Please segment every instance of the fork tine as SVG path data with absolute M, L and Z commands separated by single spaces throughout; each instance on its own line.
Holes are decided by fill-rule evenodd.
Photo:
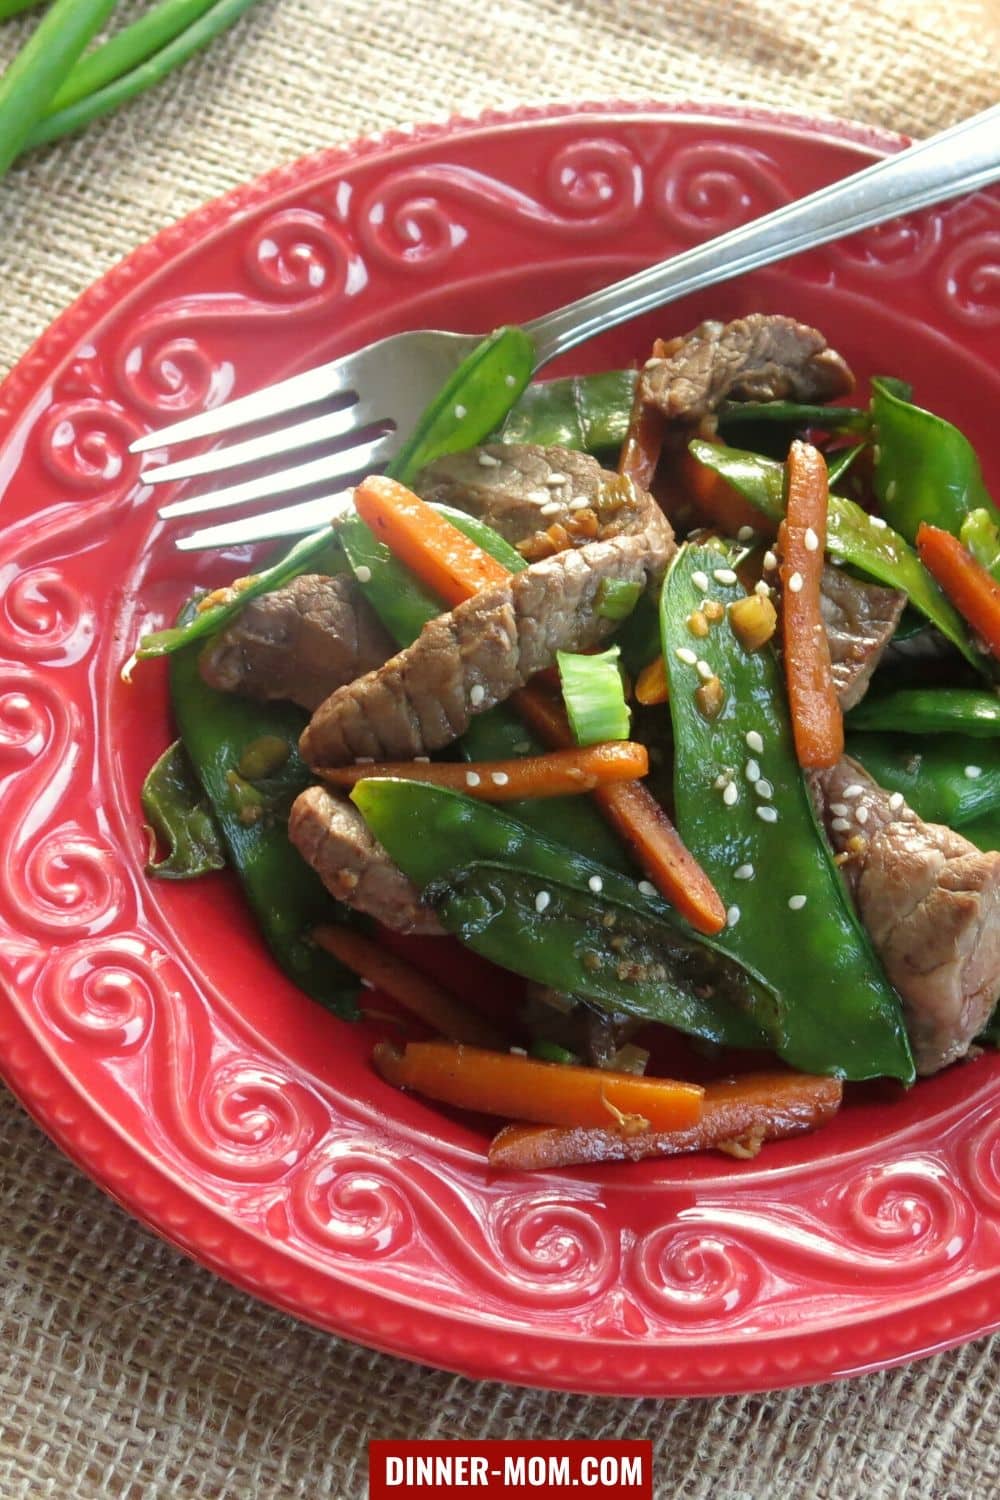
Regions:
M 277 415 L 351 390 L 350 368 L 353 355 L 325 364 L 226 403 L 221 406 L 143 435 L 130 445 L 129 452 L 140 453 L 172 443 L 216 435 L 237 426 Z
M 260 515 L 204 528 L 176 540 L 178 550 L 186 551 L 236 545 L 307 533 L 329 524 L 337 516 L 352 508 L 352 490 L 346 490 L 330 496 L 304 502 Z
M 329 413 L 274 432 L 207 452 L 188 459 L 143 471 L 143 483 L 153 484 L 177 481 L 216 472 L 243 464 L 250 463 L 322 441 L 332 441 L 355 430 L 371 425 L 377 418 L 374 402 L 362 400 L 340 411 Z
M 389 432 L 372 441 L 286 469 L 277 474 L 265 475 L 205 494 L 174 502 L 161 508 L 158 515 L 164 519 L 200 514 L 245 502 L 283 494 L 297 488 L 366 471 L 382 463 L 392 456 L 400 441 L 397 432 Z

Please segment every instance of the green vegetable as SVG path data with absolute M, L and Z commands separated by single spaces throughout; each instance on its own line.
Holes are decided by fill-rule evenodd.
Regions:
M 133 38 L 117 49 L 117 64 L 130 63 L 130 53 L 137 63 L 101 87 L 65 107 L 45 114 L 31 130 L 24 144 L 28 147 L 35 147 L 53 141 L 82 128 L 95 119 L 109 113 L 159 82 L 236 21 L 257 0 L 214 0 L 213 5 L 144 61 L 139 48 L 147 45 L 152 25 L 143 34 L 147 40 Z M 119 39 L 115 37 L 107 46 L 115 45 Z M 103 64 L 95 64 L 95 71 L 103 69 Z M 150 24 L 154 18 L 148 15 L 144 20 Z
M 617 579 L 604 579 L 600 584 L 597 597 L 597 615 L 616 622 L 625 620 L 633 611 L 644 591 L 641 583 Z
M 39 4 L 41 0 L 0 0 L 0 21 L 9 19 Z
M 526 559 L 508 542 L 484 521 L 461 510 L 436 502 L 432 508 L 442 514 L 462 533 L 479 545 L 481 549 L 512 573 L 520 572 L 528 566 Z
M 208 688 L 198 673 L 196 648 L 188 647 L 172 656 L 170 668 L 171 701 L 185 751 L 210 802 L 214 819 L 258 925 L 282 970 L 305 992 L 342 1016 L 355 1016 L 358 981 L 336 959 L 310 941 L 311 929 L 344 914 L 287 838 L 287 819 L 292 800 L 312 779 L 298 756 L 297 741 L 307 716 L 293 705 L 261 704 Z M 250 784 L 237 771 L 246 753 L 264 737 L 283 739 L 288 753 L 272 775 Z
M 846 726 L 852 730 L 875 730 L 906 734 L 932 734 L 951 733 L 990 738 L 1000 736 L 1000 700 L 992 693 L 972 689 L 924 688 L 901 688 L 887 693 L 867 695 L 848 717 Z
M 374 834 L 434 906 L 445 928 L 473 950 L 528 978 L 559 991 L 586 996 L 607 1011 L 629 1013 L 732 1046 L 760 1046 L 764 1040 L 746 1012 L 765 1009 L 767 995 L 755 976 L 700 938 L 659 898 L 641 896 L 635 881 L 549 841 L 489 805 L 441 788 L 415 782 L 369 779 L 356 784 L 351 795 Z
M 831 495 L 828 508 L 827 552 L 831 559 L 851 566 L 886 585 L 905 591 L 912 606 L 923 613 L 981 675 L 989 672 L 983 656 L 973 646 L 966 625 L 922 563 L 914 549 L 896 531 L 871 516 L 851 500 Z M 784 516 L 784 464 L 750 453 L 694 439 L 689 446 L 693 455 L 732 483 L 739 493 L 774 523 Z
M 845 430 L 866 433 L 871 419 L 866 409 L 826 405 L 804 404 L 787 401 L 774 400 L 765 402 L 724 402 L 718 412 L 719 424 L 736 425 L 745 423 L 767 422 L 786 425 L 795 430 L 819 428 L 825 431 Z
M 20 153 L 57 90 L 92 38 L 111 14 L 116 0 L 54 0 L 28 40 L 0 78 L 0 176 L 4 173 Z
M 960 539 L 973 556 L 996 580 L 1000 582 L 1000 528 L 988 509 L 980 507 L 970 511 L 963 522 L 959 534 Z
M 619 661 L 621 652 L 618 646 L 612 646 L 603 652 L 587 655 L 560 651 L 556 653 L 564 703 L 576 743 L 581 746 L 628 738 L 630 726 L 630 713 L 626 703 Z
M 660 654 L 659 612 L 656 600 L 649 592 L 644 591 L 632 613 L 615 635 L 615 639 L 620 648 L 625 669 L 632 677 L 638 676 L 639 672 Z
M 619 448 L 627 436 L 637 372 L 626 370 L 537 382 L 529 385 L 507 417 L 497 439 L 509 443 L 529 443 L 595 453 Z
M 984 487 L 979 461 L 968 439 L 952 424 L 910 402 L 906 388 L 890 378 L 884 377 L 872 381 L 871 410 L 875 445 L 874 487 L 882 514 L 908 541 L 914 542 L 920 521 L 931 523 L 958 536 L 970 511 L 984 508 L 994 523 L 1000 522 L 1000 514 Z
M 1000 743 L 956 735 L 935 734 L 921 741 L 904 741 L 896 734 L 850 733 L 847 749 L 887 792 L 900 792 L 914 811 L 929 822 L 941 823 L 965 833 L 967 825 L 1000 815 Z
M 45 114 L 52 114 L 78 102 L 108 85 L 164 46 L 201 16 L 217 0 L 161 0 L 145 14 L 121 30 L 78 62 L 55 94 Z
M 679 832 L 730 908 L 730 924 L 716 942 L 763 978 L 776 997 L 756 1017 L 777 1051 L 790 1063 L 811 1073 L 832 1073 L 852 1079 L 888 1076 L 910 1082 L 914 1073 L 898 998 L 887 980 L 854 913 L 821 831 L 796 758 L 781 675 L 771 649 L 744 652 L 725 618 L 698 644 L 699 654 L 719 678 L 727 695 L 722 712 L 711 721 L 700 714 L 695 698 L 700 675 L 677 650 L 690 651 L 685 621 L 703 598 L 691 579 L 696 571 L 714 572 L 713 595 L 726 605 L 744 596 L 739 583 L 719 583 L 717 553 L 689 545 L 679 551 L 662 592 L 661 615 L 673 723 L 675 816 Z
M 1000 1046 L 1000 1007 L 994 1013 L 992 1018 L 985 1030 L 978 1039 L 980 1042 L 987 1043 L 994 1046 Z
M 146 874 L 169 879 L 188 879 L 223 868 L 225 859 L 218 831 L 206 802 L 203 790 L 195 775 L 183 746 L 178 739 L 165 750 L 148 773 L 140 793 L 143 809 L 157 837 L 169 849 L 166 857 L 156 863 L 152 858 L 146 867 Z
M 570 1065 L 578 1065 L 581 1060 L 578 1055 L 556 1043 L 542 1039 L 534 1039 L 527 1048 L 529 1055 L 540 1060 Z

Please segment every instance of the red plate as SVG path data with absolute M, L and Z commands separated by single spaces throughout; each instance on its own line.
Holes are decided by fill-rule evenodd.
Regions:
M 605 1393 L 711 1394 L 805 1382 L 882 1367 L 970 1338 L 1000 1325 L 1000 1061 L 993 1055 L 916 1086 L 905 1100 L 854 1105 L 818 1137 L 769 1147 L 756 1165 L 706 1158 L 522 1178 L 487 1173 L 482 1133 L 383 1086 L 367 1065 L 370 1037 L 310 1004 L 275 971 L 225 876 L 188 887 L 147 883 L 138 790 L 144 770 L 170 737 L 162 670 L 146 666 L 127 688 L 117 674 L 141 627 L 166 620 L 193 579 L 224 581 L 247 565 L 246 552 L 187 561 L 175 553 L 126 445 L 136 434 L 404 326 L 478 329 L 528 317 L 847 173 L 900 141 L 857 129 L 747 111 L 610 105 L 542 110 L 402 132 L 288 166 L 210 205 L 136 252 L 63 314 L 0 389 L 2 517 L 0 540 L 0 815 L 7 845 L 0 877 L 0 1061 L 6 1079 L 55 1141 L 137 1217 L 239 1286 L 340 1335 L 471 1375 Z M 911 378 L 924 402 L 964 425 L 1000 487 L 995 431 L 1000 203 L 981 195 L 731 284 L 585 348 L 576 363 L 594 369 L 642 356 L 652 336 L 753 309 L 782 310 L 818 323 L 862 374 L 886 370 Z

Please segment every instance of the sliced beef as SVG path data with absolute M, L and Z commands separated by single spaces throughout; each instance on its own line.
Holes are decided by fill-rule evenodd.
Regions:
M 320 786 L 311 786 L 301 793 L 292 806 L 289 824 L 289 837 L 302 856 L 314 868 L 331 894 L 338 900 L 375 918 L 387 928 L 408 933 L 439 934 L 442 930 L 434 912 L 424 905 L 416 889 L 371 834 L 361 815 L 349 801 Z
M 429 502 L 446 504 L 480 517 L 508 541 L 519 546 L 532 561 L 565 547 L 602 539 L 642 525 L 643 499 L 627 481 L 603 469 L 592 456 L 558 447 L 510 444 L 491 444 L 438 459 L 421 472 L 414 487 Z M 553 531 L 562 546 L 552 541 Z
M 200 669 L 204 680 L 212 687 L 265 700 L 290 699 L 311 711 L 339 686 L 382 664 L 393 652 L 394 644 L 352 578 L 346 576 L 302 575 L 284 587 L 251 600 L 201 656 Z
M 343 765 L 361 757 L 403 760 L 444 747 L 465 732 L 473 716 L 504 700 L 535 673 L 554 664 L 557 650 L 580 650 L 598 644 L 616 623 L 599 616 L 596 607 L 604 580 L 621 580 L 645 585 L 660 578 L 675 548 L 671 527 L 650 497 L 636 490 L 628 507 L 623 507 L 617 534 L 549 557 L 480 592 L 427 624 L 418 639 L 380 668 L 337 690 L 317 709 L 300 742 L 303 756 L 311 766 Z
M 642 1018 L 619 1013 L 611 1014 L 598 1009 L 582 997 L 560 993 L 540 984 L 528 983 L 524 1002 L 518 1018 L 530 1039 L 554 1043 L 576 1054 L 592 1067 L 610 1068 L 619 1049 L 632 1039 L 643 1024 Z
M 897 806 L 857 763 L 845 757 L 832 769 L 814 777 L 826 827 L 835 852 L 848 856 L 841 868 L 861 918 L 890 979 L 902 998 L 918 1073 L 930 1075 L 965 1054 L 1000 998 L 1000 852 L 983 852 L 949 828 L 924 822 L 902 802 Z
M 906 593 L 853 577 L 841 569 L 828 564 L 824 569 L 821 587 L 821 611 L 830 647 L 834 682 L 843 710 L 853 708 L 866 693 L 872 676 L 893 635 L 906 603 Z
M 851 391 L 854 381 L 848 366 L 817 330 L 786 316 L 755 314 L 726 323 L 704 322 L 690 333 L 667 344 L 664 358 L 648 362 L 641 375 L 643 400 L 658 408 L 669 419 L 694 425 L 713 413 L 724 399 L 763 401 L 785 399 L 803 402 L 824 402 Z

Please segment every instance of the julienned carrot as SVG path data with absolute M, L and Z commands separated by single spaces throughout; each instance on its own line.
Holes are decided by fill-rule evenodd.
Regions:
M 374 477 L 364 480 L 355 490 L 355 507 L 372 530 L 433 591 L 452 605 L 509 576 L 505 569 L 457 530 L 448 520 L 393 479 Z M 634 781 L 598 786 L 593 795 L 659 892 L 700 931 L 709 935 L 721 931 L 726 921 L 725 907 L 704 870 L 687 850 L 661 806 L 643 786 Z M 514 707 L 553 749 L 571 748 L 574 742 L 564 711 L 540 690 L 529 686 L 513 695 Z
M 646 490 L 652 483 L 660 456 L 664 437 L 664 417 L 660 411 L 642 399 L 643 382 L 641 378 L 637 381 L 626 438 L 620 453 L 618 472 Z M 666 347 L 662 340 L 656 339 L 651 352 L 652 359 L 663 359 Z
M 397 481 L 384 476 L 366 478 L 354 491 L 355 508 L 379 540 L 434 593 L 452 607 L 489 585 L 507 580 L 510 573 L 430 506 Z
M 495 1169 L 542 1170 L 612 1161 L 629 1161 L 714 1149 L 745 1158 L 756 1154 L 762 1144 L 818 1128 L 834 1116 L 842 1099 L 842 1083 L 837 1079 L 789 1073 L 761 1073 L 707 1084 L 700 1121 L 690 1128 L 662 1133 L 653 1132 L 627 1137 L 613 1130 L 509 1125 L 496 1136 L 490 1147 L 489 1164 Z
M 824 564 L 828 497 L 827 468 L 822 454 L 811 445 L 797 440 L 791 446 L 787 462 L 787 490 L 786 515 L 779 528 L 778 541 L 781 558 L 783 656 L 796 753 L 800 765 L 808 769 L 834 766 L 844 752 L 843 716 L 833 678 L 829 645 L 821 612 L 821 583 Z
M 668 492 L 666 498 L 668 514 L 683 521 L 686 530 L 694 525 L 710 526 L 731 537 L 737 536 L 743 527 L 749 527 L 757 537 L 773 532 L 773 525 L 758 511 L 720 474 L 694 457 L 686 447 L 671 453 L 664 466 Z
M 1000 659 L 1000 586 L 957 538 L 945 530 L 922 522 L 917 531 L 916 542 L 920 558 L 956 608 L 988 646 L 993 656 Z
M 399 956 L 390 952 L 382 945 L 355 930 L 342 926 L 324 925 L 313 930 L 312 937 L 316 943 L 335 956 L 361 978 L 370 981 L 429 1027 L 454 1042 L 465 1042 L 481 1047 L 503 1047 L 507 1042 L 501 1032 L 484 1017 L 468 1010 L 453 996 L 428 979 Z
M 611 1128 L 627 1135 L 640 1132 L 690 1129 L 701 1117 L 703 1090 L 695 1084 L 542 1061 L 516 1054 L 437 1042 L 408 1043 L 404 1052 L 385 1042 L 377 1045 L 373 1058 L 376 1069 L 388 1081 L 454 1107 L 547 1124 Z
M 318 769 L 318 774 L 335 786 L 349 787 L 368 777 L 394 777 L 428 782 L 464 792 L 473 797 L 494 802 L 589 793 L 600 785 L 637 779 L 648 774 L 648 753 L 645 746 L 631 741 L 616 741 L 515 759 L 492 762 L 455 763 L 391 762 Z
M 663 656 L 661 654 L 640 671 L 635 683 L 635 696 L 640 705 L 649 706 L 667 702 L 669 698 L 669 688 Z

